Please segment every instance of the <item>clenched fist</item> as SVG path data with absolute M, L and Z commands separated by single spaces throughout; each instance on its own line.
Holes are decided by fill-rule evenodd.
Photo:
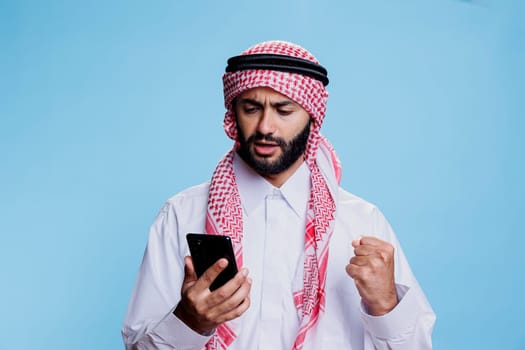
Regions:
M 353 278 L 359 293 L 369 313 L 374 316 L 381 316 L 391 311 L 398 303 L 394 277 L 394 249 L 392 245 L 375 237 L 363 237 L 352 242 L 354 249 L 355 256 L 351 258 L 346 268 L 347 273 Z

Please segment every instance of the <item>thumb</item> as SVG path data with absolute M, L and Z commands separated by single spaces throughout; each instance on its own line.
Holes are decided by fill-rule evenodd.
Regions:
M 184 269 L 184 276 L 183 285 L 187 285 L 189 283 L 193 283 L 197 281 L 197 276 L 195 272 L 193 262 L 191 256 L 185 256 L 184 260 L 185 264 Z

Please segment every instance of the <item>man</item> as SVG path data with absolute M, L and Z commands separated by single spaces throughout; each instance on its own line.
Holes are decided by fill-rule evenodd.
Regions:
M 377 208 L 339 187 L 341 169 L 334 150 L 319 132 L 325 115 L 328 79 L 326 71 L 308 51 L 291 43 L 275 41 L 261 43 L 230 59 L 223 78 L 226 113 L 224 124 L 227 135 L 235 141 L 234 147 L 219 163 L 210 182 L 185 190 L 167 201 L 152 226 L 147 247 L 122 331 L 126 349 L 430 349 L 435 316 L 412 273 L 390 226 Z M 209 286 L 229 262 L 222 258 L 197 279 L 184 235 L 191 232 L 229 235 L 232 239 L 238 265 L 242 267 L 234 278 L 217 290 L 210 291 Z

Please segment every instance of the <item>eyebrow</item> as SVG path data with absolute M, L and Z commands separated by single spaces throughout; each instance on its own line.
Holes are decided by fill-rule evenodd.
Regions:
M 246 98 L 242 98 L 238 103 L 242 105 L 249 104 L 262 108 L 263 106 L 264 105 L 260 102 L 254 99 Z M 284 101 L 280 101 L 272 103 L 271 102 L 271 106 L 275 108 L 278 108 L 290 105 L 295 106 L 298 104 L 293 101 L 289 100 L 282 100 Z

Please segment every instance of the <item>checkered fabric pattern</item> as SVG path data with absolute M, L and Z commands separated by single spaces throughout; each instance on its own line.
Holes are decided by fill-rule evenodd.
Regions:
M 328 257 L 328 244 L 333 229 L 336 207 L 336 190 L 340 180 L 341 168 L 339 161 L 332 147 L 319 131 L 325 116 L 328 94 L 322 82 L 300 74 L 268 70 L 255 69 L 225 73 L 223 77 L 225 106 L 227 110 L 224 121 L 225 132 L 232 140 L 237 141 L 237 131 L 235 117 L 231 104 L 234 98 L 245 91 L 255 87 L 269 87 L 295 101 L 307 111 L 315 122 L 309 137 L 305 154 L 305 159 L 311 172 L 311 192 L 309 201 L 305 231 L 305 251 L 303 289 L 294 292 L 294 301 L 301 316 L 301 323 L 293 348 L 302 349 L 308 333 L 317 323 L 320 313 L 324 311 L 326 273 Z M 232 164 L 235 146 L 221 160 L 215 170 L 211 180 L 206 221 L 207 234 L 221 234 L 231 236 L 233 243 L 238 265 L 242 267 L 242 246 L 243 224 L 242 208 Z M 316 58 L 300 46 L 282 41 L 271 41 L 258 44 L 245 51 L 242 55 L 261 54 L 278 54 L 301 58 L 318 63 Z M 225 349 L 236 339 L 236 326 L 234 320 L 218 327 L 217 331 L 206 346 L 208 350 Z M 326 159 L 330 169 L 321 169 L 316 158 L 321 153 Z M 324 152 L 317 152 L 321 147 Z

